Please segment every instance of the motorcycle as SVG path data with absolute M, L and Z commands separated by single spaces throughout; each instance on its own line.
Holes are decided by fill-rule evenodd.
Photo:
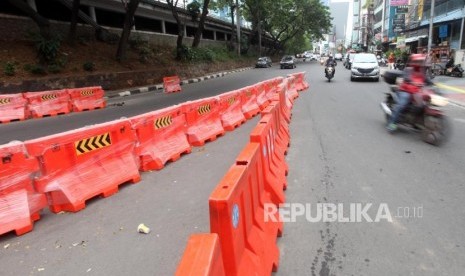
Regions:
M 457 77 L 461 78 L 463 75 L 464 70 L 459 63 L 455 65 L 445 69 L 444 71 L 444 75 L 449 76 Z
M 398 59 L 394 64 L 394 69 L 401 70 L 403 70 L 405 67 L 405 63 L 400 59 Z
M 410 103 L 400 115 L 398 124 L 405 126 L 412 129 L 421 131 L 422 140 L 427 143 L 438 146 L 444 143 L 448 138 L 450 134 L 450 125 L 447 117 L 441 108 L 448 104 L 447 98 L 442 97 L 437 87 L 433 86 L 421 86 L 421 91 L 413 95 Z M 397 95 L 398 87 L 395 80 L 400 76 L 398 72 L 391 72 L 389 71 L 385 73 L 384 80 L 390 85 L 390 92 L 386 94 L 385 100 L 380 104 L 381 108 L 385 115 L 386 122 L 389 122 L 392 115 L 393 109 L 397 102 Z
M 325 75 L 328 80 L 329 83 L 333 77 L 334 77 L 335 71 L 334 65 L 330 65 L 325 68 Z
M 377 56 L 377 59 L 379 66 L 386 67 L 387 67 L 387 63 L 386 59 L 380 56 Z

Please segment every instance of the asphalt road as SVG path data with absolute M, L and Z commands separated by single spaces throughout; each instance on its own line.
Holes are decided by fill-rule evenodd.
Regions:
M 454 106 L 447 108 L 455 132 L 449 142 L 440 149 L 421 142 L 419 134 L 404 130 L 390 136 L 384 129 L 382 114 L 378 106 L 388 85 L 381 82 L 350 82 L 348 70 L 338 65 L 335 79 L 329 84 L 323 77 L 323 67 L 314 62 L 299 65 L 295 70 L 281 70 L 277 68 L 251 70 L 240 73 L 185 86 L 182 93 L 168 95 L 148 93 L 130 97 L 112 99 L 109 104 L 125 102 L 124 106 L 115 106 L 102 110 L 10 124 L 0 126 L 1 142 L 28 139 L 125 116 L 130 116 L 199 97 L 204 97 L 239 88 L 272 77 L 305 70 L 310 87 L 309 91 L 301 94 L 294 107 L 291 125 L 291 147 L 287 157 L 290 169 L 288 179 L 287 202 L 307 204 L 316 209 L 317 203 L 344 204 L 344 214 L 349 214 L 350 203 L 373 204 L 368 214 L 374 219 L 379 206 L 387 206 L 393 218 L 392 222 L 382 219 L 378 222 L 309 222 L 303 217 L 285 224 L 284 235 L 278 242 L 281 252 L 279 275 L 461 275 L 465 269 L 463 258 L 465 251 L 464 214 L 463 206 L 465 175 L 465 110 Z M 0 236 L 0 259 L 1 275 L 173 275 L 190 234 L 209 231 L 208 196 L 230 166 L 247 141 L 249 133 L 256 123 L 255 119 L 215 141 L 199 148 L 158 172 L 143 173 L 141 182 L 123 187 L 120 192 L 109 198 L 91 200 L 82 212 L 56 215 L 46 211 L 31 233 L 20 237 L 11 234 Z M 138 223 L 144 223 L 153 230 L 147 235 L 136 233 Z

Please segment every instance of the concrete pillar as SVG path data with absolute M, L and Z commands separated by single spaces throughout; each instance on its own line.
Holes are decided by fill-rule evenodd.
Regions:
M 163 34 L 166 34 L 166 30 L 165 21 L 163 20 L 161 20 L 161 29 Z
M 213 40 L 216 41 L 217 40 L 217 36 L 215 35 L 217 35 L 215 29 L 213 32 Z
M 89 6 L 89 14 L 92 19 L 93 20 L 97 23 L 98 23 L 97 20 L 95 9 L 95 7 L 91 6 Z
M 182 26 L 184 27 L 184 37 L 187 37 L 187 26 L 186 25 Z
M 28 5 L 35 11 L 37 12 L 37 8 L 35 0 L 27 0 Z

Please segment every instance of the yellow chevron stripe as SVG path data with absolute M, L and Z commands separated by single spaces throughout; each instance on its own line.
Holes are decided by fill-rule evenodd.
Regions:
M 11 102 L 11 99 L 9 98 L 2 98 L 4 99 L 0 99 L 0 105 L 7 104 Z
M 81 96 L 92 96 L 94 93 L 94 91 L 92 90 L 81 90 L 80 92 Z
M 171 125 L 172 123 L 172 119 L 171 115 L 169 115 L 167 116 L 161 117 L 156 119 L 154 123 L 155 129 L 159 129 L 167 127 Z
M 232 98 L 228 98 L 227 101 L 229 105 L 232 105 L 236 100 L 236 98 L 234 97 L 230 97 Z
M 55 99 L 57 98 L 57 95 L 55 94 L 45 94 L 47 95 L 42 95 L 41 98 L 44 102 L 45 101 Z
M 106 133 L 104 134 L 98 135 L 88 138 L 77 141 L 74 144 L 75 150 L 77 155 L 81 155 L 109 146 L 112 144 L 110 133 Z
M 198 109 L 198 114 L 202 115 L 210 112 L 211 109 L 210 104 L 206 104 L 206 105 L 199 106 Z

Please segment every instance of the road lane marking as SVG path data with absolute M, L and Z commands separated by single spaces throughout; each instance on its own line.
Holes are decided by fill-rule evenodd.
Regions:
M 450 90 L 461 93 L 465 94 L 465 89 L 458 88 L 456 87 L 450 86 L 440 83 L 436 83 L 436 84 L 438 87 Z
M 454 118 L 454 120 L 458 122 L 465 123 L 465 119 L 459 118 Z

